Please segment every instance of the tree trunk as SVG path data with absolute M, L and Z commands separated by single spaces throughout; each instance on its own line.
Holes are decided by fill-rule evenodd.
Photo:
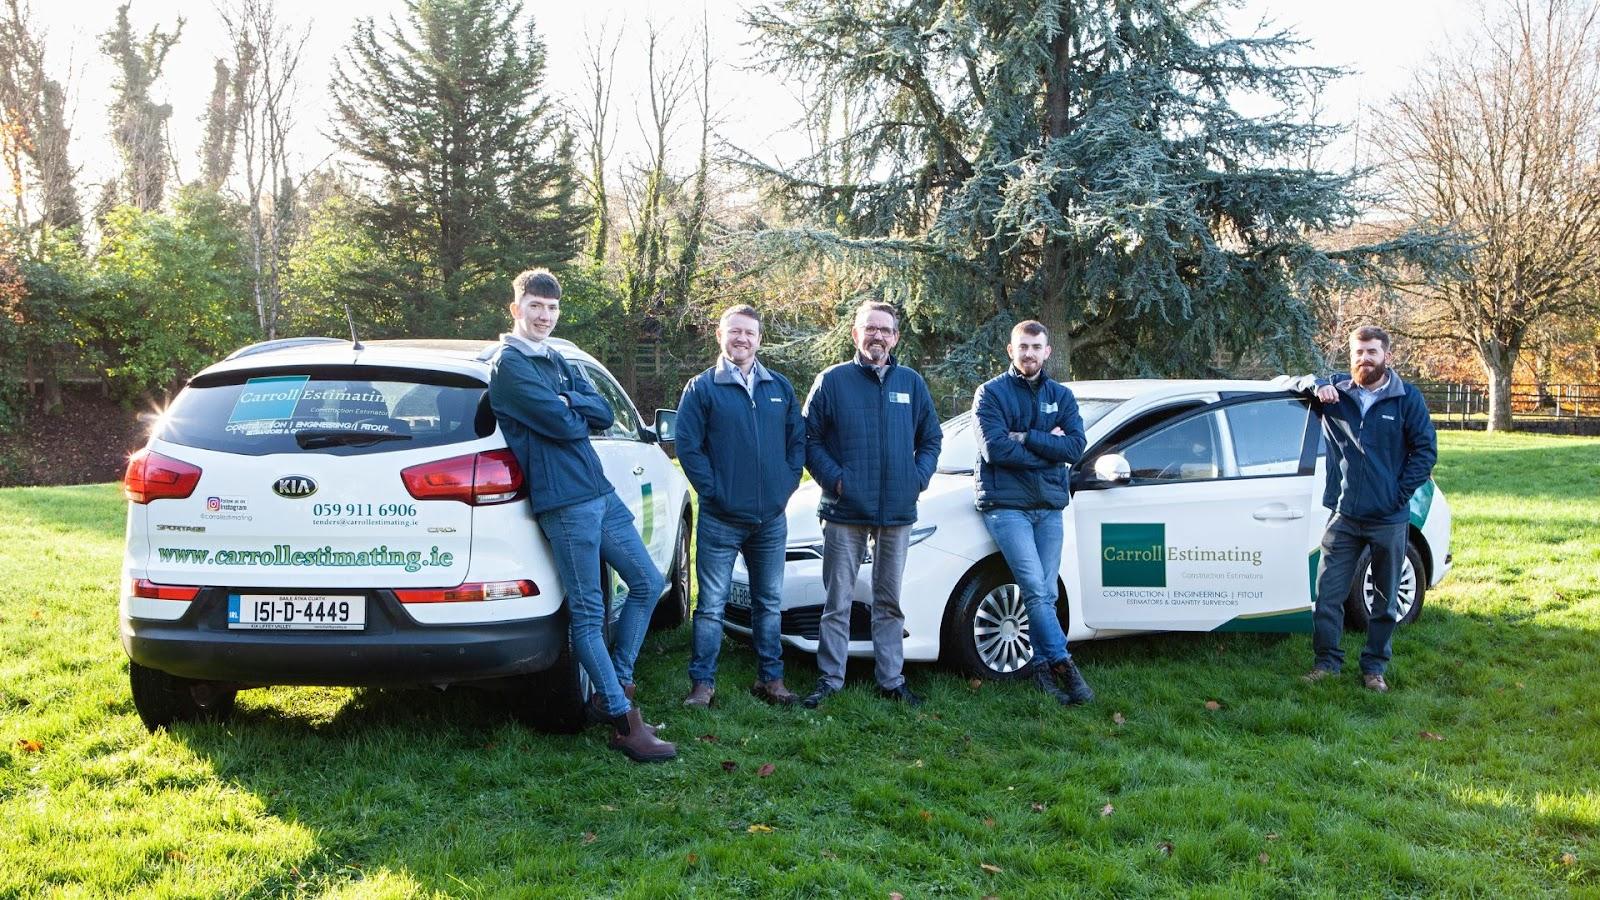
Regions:
M 1509 431 L 1513 429 L 1511 404 L 1512 360 L 1500 354 L 1484 353 L 1481 361 L 1487 377 L 1489 405 L 1487 429 L 1491 431 Z

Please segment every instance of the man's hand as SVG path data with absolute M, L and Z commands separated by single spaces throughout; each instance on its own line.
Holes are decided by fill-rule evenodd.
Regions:
M 1330 384 L 1321 386 L 1316 388 L 1315 395 L 1318 400 L 1324 403 L 1336 403 L 1339 398 L 1339 394 L 1338 390 L 1335 386 Z
M 571 404 L 570 399 L 566 396 L 567 395 L 563 393 L 558 395 L 559 398 L 564 405 L 570 408 Z
M 1054 426 L 1050 432 L 1051 435 L 1058 436 L 1065 436 L 1065 432 L 1063 430 L 1060 426 Z
M 834 494 L 837 496 L 842 496 L 842 489 L 843 483 L 842 479 L 837 480 L 834 489 Z

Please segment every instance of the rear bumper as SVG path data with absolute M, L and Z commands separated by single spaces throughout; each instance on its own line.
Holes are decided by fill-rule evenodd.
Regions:
M 568 620 L 564 608 L 549 616 L 514 621 L 456 625 L 419 625 L 389 591 L 368 591 L 367 626 L 360 632 L 229 629 L 226 622 L 227 590 L 214 588 L 203 591 L 179 620 L 167 621 L 122 617 L 121 642 L 130 659 L 144 666 L 183 677 L 244 685 L 408 686 L 455 683 L 538 672 L 553 666 L 567 645 Z

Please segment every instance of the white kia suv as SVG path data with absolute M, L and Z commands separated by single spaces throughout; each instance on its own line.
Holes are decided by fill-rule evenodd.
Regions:
M 549 731 L 579 728 L 588 685 L 569 648 L 566 608 L 550 549 L 528 509 L 526 479 L 503 440 L 487 399 L 490 359 L 499 344 L 474 341 L 374 341 L 363 344 L 327 338 L 296 338 L 248 346 L 195 376 L 153 425 L 148 443 L 129 460 L 124 485 L 129 504 L 119 619 L 135 707 L 150 730 L 179 721 L 225 718 L 239 689 L 269 685 L 416 686 L 470 683 L 505 690 L 518 714 Z M 688 616 L 691 510 L 686 480 L 661 448 L 670 438 L 672 411 L 657 411 L 657 430 L 645 425 L 624 391 L 599 362 L 566 340 L 549 343 L 589 378 L 614 410 L 615 425 L 592 438 L 608 477 L 629 510 L 667 585 L 654 624 L 675 627 Z M 627 588 L 607 572 L 613 617 Z

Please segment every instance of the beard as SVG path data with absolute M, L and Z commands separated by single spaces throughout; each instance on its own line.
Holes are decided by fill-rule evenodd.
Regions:
M 874 341 L 867 344 L 862 350 L 862 354 L 875 365 L 881 365 L 888 361 L 889 350 L 886 344 Z
M 1381 383 L 1385 378 L 1388 372 L 1387 363 L 1369 363 L 1355 366 L 1351 370 L 1351 375 L 1358 385 L 1369 389 Z

